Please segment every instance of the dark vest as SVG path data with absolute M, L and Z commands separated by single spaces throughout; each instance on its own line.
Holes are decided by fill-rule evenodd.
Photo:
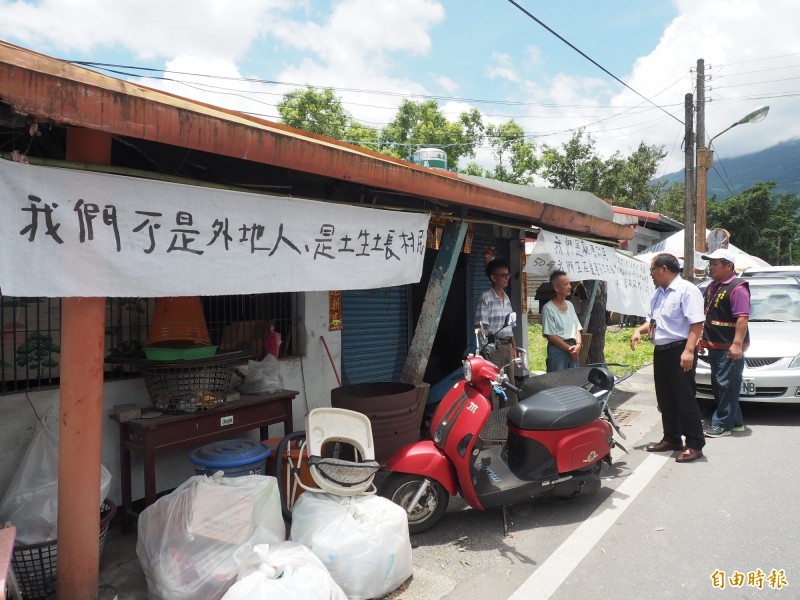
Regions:
M 702 346 L 717 349 L 729 349 L 735 337 L 735 327 L 737 318 L 732 313 L 730 298 L 732 292 L 741 285 L 749 287 L 748 281 L 735 277 L 732 281 L 715 289 L 713 297 L 711 297 L 711 289 L 714 284 L 709 284 L 704 293 L 704 303 L 706 315 L 706 319 L 703 330 Z M 749 346 L 749 329 L 745 334 L 743 342 L 743 350 Z

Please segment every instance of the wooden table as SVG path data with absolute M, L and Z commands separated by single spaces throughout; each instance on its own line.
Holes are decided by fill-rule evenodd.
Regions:
M 143 418 L 119 423 L 120 439 L 121 488 L 123 508 L 123 531 L 130 531 L 131 518 L 139 515 L 132 510 L 131 461 L 131 451 L 144 454 L 144 469 L 145 507 L 156 501 L 155 459 L 158 454 L 183 448 L 196 448 L 220 439 L 233 438 L 236 434 L 259 428 L 261 440 L 268 439 L 268 425 L 284 423 L 284 436 L 292 431 L 292 400 L 299 393 L 291 390 L 283 390 L 272 394 L 242 395 L 240 399 L 209 410 L 183 414 L 167 414 L 154 418 Z

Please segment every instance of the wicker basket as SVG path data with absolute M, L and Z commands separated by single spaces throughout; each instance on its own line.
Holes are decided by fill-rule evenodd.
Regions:
M 237 358 L 218 360 L 212 358 L 201 361 L 183 361 L 187 364 L 180 363 L 141 365 L 140 367 L 146 386 L 155 407 L 159 410 L 169 413 L 191 413 L 214 408 L 224 403 L 227 393 L 230 389 L 234 366 L 241 359 Z
M 12 557 L 12 567 L 23 598 L 27 600 L 44 600 L 56 592 L 57 554 L 57 539 L 36 544 L 24 545 L 19 544 L 15 546 Z M 102 504 L 100 514 L 99 556 L 102 556 L 106 536 L 110 522 L 116 512 L 116 505 L 107 497 Z

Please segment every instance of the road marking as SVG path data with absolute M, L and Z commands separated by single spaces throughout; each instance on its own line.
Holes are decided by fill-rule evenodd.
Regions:
M 650 454 L 619 487 L 611 497 L 611 506 L 601 506 L 564 541 L 509 598 L 509 600 L 547 600 L 567 578 L 576 567 L 631 504 L 665 463 L 670 459 L 669 455 Z

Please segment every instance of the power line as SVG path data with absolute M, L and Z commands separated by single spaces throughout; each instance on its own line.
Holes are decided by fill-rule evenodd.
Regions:
M 246 94 L 271 95 L 282 95 L 277 93 L 260 90 L 243 90 L 203 83 L 190 82 L 172 77 L 148 75 L 150 79 L 175 83 L 200 91 L 236 97 L 274 108 L 278 107 L 277 103 L 266 102 L 251 97 Z M 581 129 L 586 129 L 621 117 L 627 114 L 631 115 L 645 111 L 642 103 L 624 108 L 621 112 L 600 117 L 596 120 L 587 124 L 565 129 L 541 132 L 527 133 L 517 139 L 545 137 L 560 135 Z M 160 69 L 119 65 L 113 65 L 109 63 L 94 63 L 82 62 L 83 65 L 97 65 L 102 70 L 126 77 L 140 77 L 137 74 L 119 69 L 144 70 L 150 72 L 167 73 L 180 73 L 189 76 L 217 79 L 230 80 L 234 78 L 198 73 L 177 72 Z M 599 107 L 595 105 L 566 105 L 535 103 L 516 103 L 522 105 L 540 106 L 546 108 L 602 108 L 610 110 L 618 107 Z M 505 115 L 511 118 L 584 118 L 589 115 L 574 116 L 564 115 L 545 116 L 544 115 L 521 115 Z M 359 123 L 376 132 L 389 123 L 359 120 Z M 636 123 L 606 130 L 611 131 L 634 127 L 633 132 L 650 128 L 640 126 L 654 121 L 648 121 L 644 123 Z M 243 110 L 244 114 L 272 119 L 280 119 L 280 115 Z M 396 107 L 380 107 L 341 100 L 342 104 L 396 109 Z M 679 80 L 662 89 L 657 95 L 661 94 L 677 84 Z M 338 90 L 347 88 L 324 88 L 317 86 L 307 86 L 316 89 L 325 89 Z M 235 78 L 239 81 L 255 82 L 251 79 Z M 495 116 L 505 116 L 483 113 L 486 117 Z M 496 101 L 484 100 L 485 104 Z M 269 80 L 259 80 L 260 84 Z M 469 101 L 465 97 L 458 100 Z
M 509 3 L 513 5 L 560 40 L 577 52 L 582 56 L 625 87 L 646 101 L 667 114 L 672 118 L 682 124 L 684 123 L 679 118 L 665 110 L 664 108 L 656 104 L 651 100 L 640 93 L 593 59 L 540 20 L 531 13 L 518 4 L 515 0 L 508 0 Z
M 594 105 L 562 105 L 551 103 L 544 103 L 489 99 L 427 94 L 408 92 L 396 92 L 356 88 L 329 86 L 318 86 L 305 83 L 287 82 L 275 80 L 214 75 L 177 71 L 170 71 L 163 69 L 87 61 L 78 61 L 63 59 L 67 62 L 80 66 L 97 68 L 101 70 L 133 77 L 144 77 L 133 73 L 120 71 L 118 69 L 160 73 L 172 73 L 179 75 L 252 83 L 301 88 L 312 88 L 318 90 L 328 90 L 336 92 L 346 92 L 370 94 L 404 98 L 418 98 L 481 104 L 493 104 L 509 106 L 523 106 L 556 107 L 568 106 L 583 107 L 590 107 Z M 157 76 L 153 79 L 162 79 Z

